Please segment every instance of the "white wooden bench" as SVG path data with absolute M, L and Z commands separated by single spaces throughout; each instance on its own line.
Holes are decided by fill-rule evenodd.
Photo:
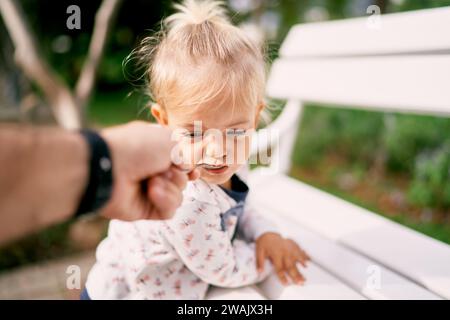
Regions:
M 276 140 L 258 145 L 256 136 L 253 153 L 264 150 L 268 144 L 279 152 L 279 157 L 272 159 L 271 167 L 255 169 L 251 174 L 252 200 L 262 213 L 276 222 L 286 235 L 297 240 L 312 257 L 312 265 L 303 272 L 308 280 L 304 286 L 282 287 L 274 275 L 260 285 L 232 290 L 213 288 L 208 295 L 210 299 L 388 299 L 450 299 L 450 246 L 402 226 L 376 214 L 286 176 L 290 166 L 291 152 L 305 102 L 323 103 L 354 108 L 368 108 L 376 110 L 450 116 L 450 7 L 381 16 L 380 29 L 367 28 L 367 18 L 299 25 L 292 27 L 280 50 L 280 57 L 273 63 L 267 89 L 270 97 L 286 99 L 287 103 L 282 114 L 270 125 L 282 135 L 278 144 Z

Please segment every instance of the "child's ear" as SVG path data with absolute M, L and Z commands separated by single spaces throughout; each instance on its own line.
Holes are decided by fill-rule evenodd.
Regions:
M 259 127 L 258 126 L 260 121 L 260 116 L 262 111 L 265 107 L 265 106 L 264 102 L 261 102 L 257 107 L 256 111 L 255 124 L 255 129 Z
M 165 110 L 158 104 L 157 103 L 153 103 L 151 107 L 151 112 L 153 116 L 159 124 L 163 125 L 167 125 L 168 123 L 167 114 Z

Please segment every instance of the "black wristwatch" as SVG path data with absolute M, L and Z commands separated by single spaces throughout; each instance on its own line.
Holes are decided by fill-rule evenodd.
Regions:
M 84 193 L 82 197 L 75 215 L 76 217 L 97 211 L 105 205 L 111 197 L 113 185 L 113 165 L 110 150 L 105 140 L 97 133 L 91 130 L 81 130 L 80 133 L 87 142 L 89 150 L 89 176 L 87 185 Z

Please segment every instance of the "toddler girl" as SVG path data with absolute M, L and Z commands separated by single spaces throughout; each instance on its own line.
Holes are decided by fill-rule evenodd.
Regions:
M 239 287 L 256 283 L 264 279 L 273 268 L 283 283 L 287 283 L 287 276 L 297 284 L 305 281 L 297 269 L 297 263 L 305 264 L 309 258 L 293 241 L 280 236 L 273 225 L 257 214 L 246 201 L 249 190 L 245 182 L 246 168 L 244 161 L 249 157 L 250 134 L 256 127 L 264 105 L 265 65 L 262 50 L 238 28 L 229 23 L 225 10 L 219 2 L 187 0 L 183 5 L 176 5 L 178 12 L 165 19 L 164 32 L 156 45 L 142 49 L 148 56 L 149 85 L 154 101 L 151 112 L 159 124 L 176 129 L 186 142 L 194 144 L 198 138 L 205 136 L 205 131 L 215 131 L 214 139 L 208 139 L 205 155 L 199 162 L 201 179 L 187 184 L 182 205 L 171 220 L 126 222 L 111 220 L 107 238 L 98 246 L 96 263 L 90 272 L 82 298 L 103 299 L 203 299 L 210 285 L 225 287 Z

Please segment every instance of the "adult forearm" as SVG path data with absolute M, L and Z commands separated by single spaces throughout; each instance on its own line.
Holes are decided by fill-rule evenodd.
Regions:
M 94 207 L 91 196 L 95 195 L 95 200 L 107 200 L 98 212 L 108 218 L 129 221 L 144 219 L 170 219 L 182 201 L 182 192 L 188 179 L 196 179 L 200 176 L 197 169 L 188 173 L 174 166 L 171 158 L 172 150 L 176 143 L 172 139 L 172 130 L 141 122 L 132 122 L 127 124 L 103 130 L 101 134 L 112 156 L 114 184 L 109 199 L 97 198 L 97 192 L 104 196 L 96 181 L 98 167 L 92 164 L 90 158 L 98 155 L 98 145 L 89 144 L 82 135 L 56 128 L 37 128 L 0 124 L 0 244 L 44 227 L 70 218 L 75 212 L 86 189 L 89 175 L 94 173 L 89 185 L 95 189 L 89 190 L 89 196 L 84 198 L 83 212 Z M 198 154 L 203 154 L 203 144 L 197 150 Z M 102 180 L 107 185 L 107 180 Z
M 88 174 L 88 148 L 82 137 L 75 133 L 66 131 L 56 128 L 37 128 L 1 124 L 0 129 L 0 244 L 41 228 L 67 219 L 75 212 L 85 187 Z

